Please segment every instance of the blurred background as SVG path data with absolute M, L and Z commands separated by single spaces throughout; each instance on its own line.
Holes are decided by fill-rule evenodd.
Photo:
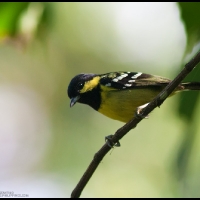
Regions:
M 70 81 L 74 76 L 80 73 L 104 73 L 116 71 L 122 71 L 143 72 L 162 76 L 173 79 L 183 67 L 200 48 L 199 42 L 200 20 L 200 3 L 0 3 L 0 192 L 11 191 L 17 194 L 26 194 L 30 197 L 69 197 L 94 155 L 104 143 L 104 137 L 114 133 L 123 123 L 107 118 L 86 105 L 78 104 L 70 109 L 69 105 L 70 101 L 67 95 L 67 88 Z M 161 107 L 154 110 L 150 115 L 149 119 L 143 120 L 135 129 L 131 131 L 120 141 L 122 147 L 113 149 L 103 160 L 82 193 L 81 197 L 200 197 L 200 133 L 199 118 L 200 109 L 199 92 L 186 92 L 168 99 Z M 198 67 L 188 76 L 187 81 L 200 81 L 200 69 Z

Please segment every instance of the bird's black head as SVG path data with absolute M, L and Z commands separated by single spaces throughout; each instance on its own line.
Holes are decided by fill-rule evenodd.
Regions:
M 68 87 L 68 95 L 71 100 L 70 105 L 71 108 L 76 102 L 87 104 L 97 110 L 100 104 L 100 98 L 99 83 L 100 77 L 95 74 L 78 74 L 80 75 L 76 75 L 71 81 Z

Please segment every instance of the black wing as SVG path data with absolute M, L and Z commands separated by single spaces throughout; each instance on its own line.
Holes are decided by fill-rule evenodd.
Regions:
M 125 89 L 129 89 L 142 88 L 154 86 L 163 86 L 167 85 L 170 81 L 169 79 L 163 77 L 157 76 L 152 75 L 139 72 L 112 72 L 114 73 L 109 73 L 100 75 L 101 77 L 101 84 L 108 87 L 112 87 L 114 89 L 121 89 L 119 90 Z

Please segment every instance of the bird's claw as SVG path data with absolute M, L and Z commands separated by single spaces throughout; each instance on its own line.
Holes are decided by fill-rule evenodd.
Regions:
M 107 144 L 110 148 L 113 148 L 113 146 L 118 147 L 120 147 L 121 146 L 119 141 L 118 141 L 115 143 L 114 144 L 111 140 L 113 136 L 114 135 L 109 135 L 105 137 L 105 140 Z
M 149 116 L 150 115 L 144 116 L 143 115 L 141 112 L 149 103 L 148 103 L 146 104 L 145 104 L 141 106 L 137 107 L 137 109 L 135 113 L 135 117 L 138 118 L 140 118 L 145 119 L 143 118 L 147 119 Z

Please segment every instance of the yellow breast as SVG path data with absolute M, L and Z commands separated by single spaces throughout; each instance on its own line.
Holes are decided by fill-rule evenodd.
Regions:
M 101 100 L 101 105 L 98 111 L 106 116 L 111 118 L 117 120 L 124 122 L 128 122 L 131 118 L 132 119 L 136 111 L 137 107 L 145 104 L 152 100 L 158 93 L 160 91 L 154 91 L 146 89 L 140 89 L 120 90 L 115 90 L 117 89 L 109 90 L 105 86 L 101 86 L 104 92 L 101 93 L 101 97 L 102 101 Z

